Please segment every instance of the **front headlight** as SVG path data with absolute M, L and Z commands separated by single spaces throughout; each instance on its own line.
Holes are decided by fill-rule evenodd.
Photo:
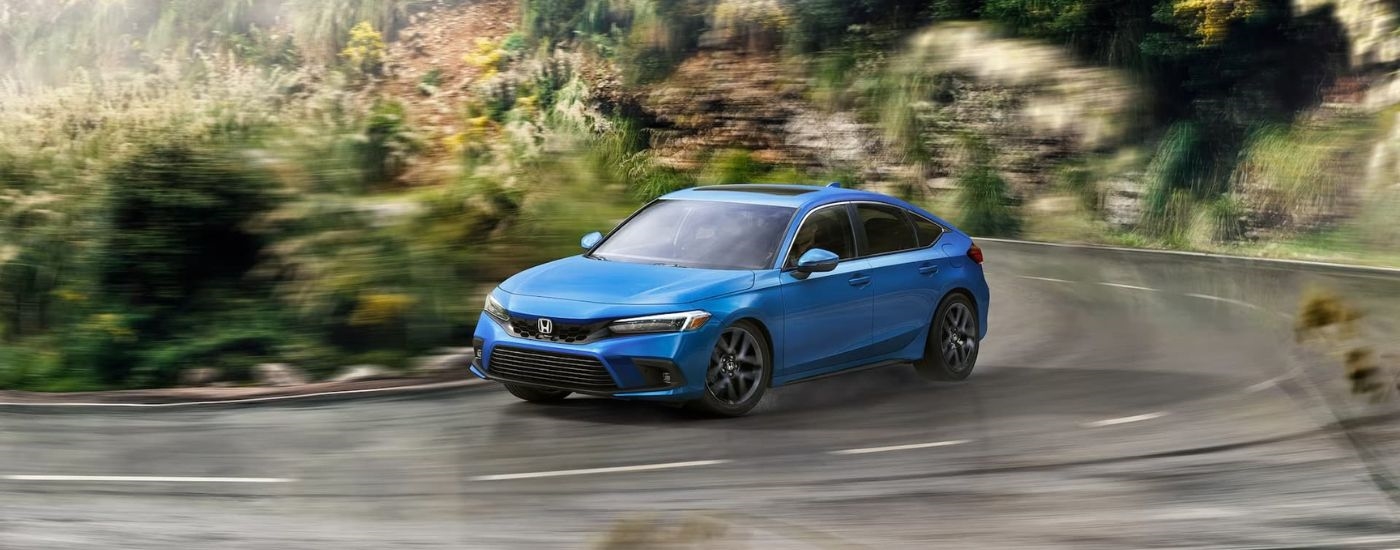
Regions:
M 492 317 L 502 322 L 509 322 L 509 315 L 505 308 L 492 296 L 488 294 L 484 307 L 485 312 Z
M 712 314 L 699 310 L 692 311 L 657 315 L 618 320 L 608 325 L 612 332 L 620 334 L 630 334 L 693 331 L 703 327 L 710 318 Z

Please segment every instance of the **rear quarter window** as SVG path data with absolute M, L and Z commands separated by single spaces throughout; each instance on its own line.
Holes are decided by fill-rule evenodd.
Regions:
M 915 226 L 919 247 L 926 247 L 934 243 L 940 238 L 944 231 L 942 227 L 935 223 L 924 218 L 910 211 L 909 216 L 913 221 Z

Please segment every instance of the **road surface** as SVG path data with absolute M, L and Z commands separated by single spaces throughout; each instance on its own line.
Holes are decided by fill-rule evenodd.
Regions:
M 991 330 L 972 379 L 960 384 L 927 383 L 900 366 L 776 389 L 749 418 L 702 420 L 665 407 L 579 397 L 551 407 L 520 403 L 494 385 L 424 395 L 281 404 L 150 409 L 0 409 L 0 549 L 525 548 L 656 547 L 648 531 L 727 548 L 1211 548 L 1400 548 L 1400 514 L 1385 485 L 1400 468 L 1395 422 L 1366 422 L 1347 433 L 1331 428 L 1340 402 L 1356 414 L 1329 371 L 1295 355 L 1289 317 L 1305 287 L 1324 284 L 1365 302 L 1377 318 L 1390 318 L 1400 297 L 1400 277 L 1186 256 L 985 243 L 993 300 Z

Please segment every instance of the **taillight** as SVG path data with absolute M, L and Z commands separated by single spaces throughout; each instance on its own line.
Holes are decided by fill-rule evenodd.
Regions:
M 978 264 L 982 264 L 984 260 L 983 252 L 978 245 L 972 244 L 967 252 L 967 256 L 973 261 Z

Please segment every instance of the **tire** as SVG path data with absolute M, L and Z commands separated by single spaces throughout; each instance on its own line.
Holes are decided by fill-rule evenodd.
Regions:
M 503 383 L 508 392 L 522 400 L 534 403 L 550 403 L 562 401 L 573 392 L 565 390 L 558 390 L 508 383 Z
M 705 377 L 705 390 L 701 397 L 686 404 L 692 409 L 707 415 L 725 417 L 735 417 L 744 415 L 754 408 L 761 400 L 771 382 L 773 367 L 772 355 L 769 345 L 757 325 L 748 321 L 739 321 L 723 330 L 714 347 Z
M 916 371 L 925 378 L 938 381 L 959 381 L 968 377 L 974 368 L 980 347 L 980 328 L 976 305 L 964 294 L 948 294 L 941 303 L 930 325 L 924 357 L 914 363 Z

